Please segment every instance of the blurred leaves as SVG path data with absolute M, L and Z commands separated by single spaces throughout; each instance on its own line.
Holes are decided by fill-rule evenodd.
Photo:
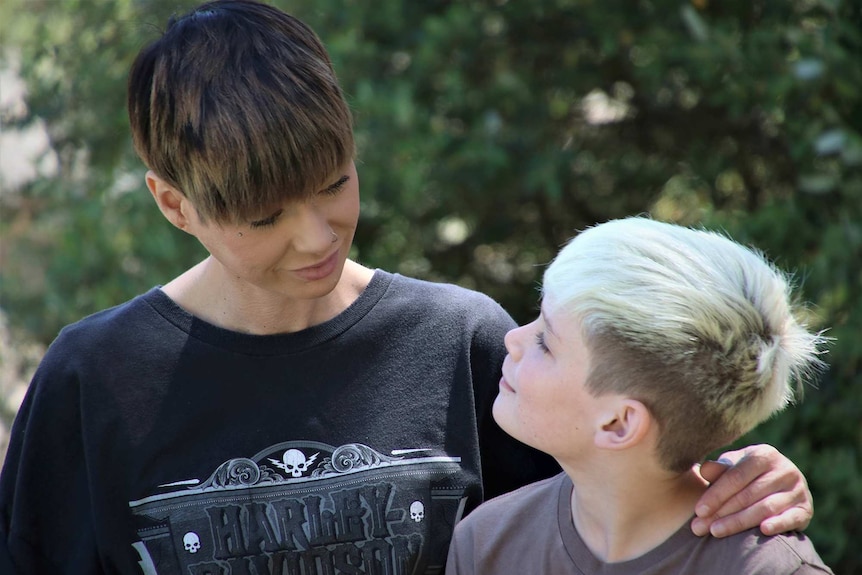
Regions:
M 802 467 L 815 493 L 817 512 L 809 531 L 823 556 L 840 574 L 862 570 L 862 552 L 851 543 L 862 535 L 862 259 L 862 20 L 859 3 L 845 0 L 740 1 L 587 0 L 375 2 L 275 1 L 313 25 L 329 48 L 355 114 L 363 206 L 354 255 L 365 264 L 437 280 L 452 281 L 490 293 L 521 322 L 534 315 L 542 268 L 566 239 L 592 222 L 643 212 L 677 222 L 725 228 L 739 240 L 759 246 L 782 267 L 796 271 L 816 325 L 836 339 L 826 359 L 833 367 L 803 404 L 758 429 L 744 441 L 769 441 Z M 3 113 L 4 131 L 44 122 L 58 171 L 0 195 L 0 302 L 14 326 L 48 342 L 62 325 L 170 279 L 204 255 L 195 241 L 170 227 L 154 207 L 143 183 L 143 168 L 131 150 L 124 107 L 126 72 L 137 50 L 163 26 L 170 14 L 192 4 L 185 0 L 6 0 L 0 7 L 5 66 L 18 61 L 27 92 L 25 114 Z

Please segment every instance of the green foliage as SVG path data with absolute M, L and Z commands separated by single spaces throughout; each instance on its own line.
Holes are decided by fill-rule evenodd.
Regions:
M 60 327 L 93 312 L 118 303 L 172 277 L 203 257 L 204 252 L 193 239 L 165 224 L 143 184 L 144 168 L 132 150 L 125 110 L 125 84 L 127 71 L 138 50 L 175 8 L 174 2 L 133 2 L 129 0 L 96 0 L 36 2 L 13 0 L 0 6 L 0 22 L 5 23 L 3 61 L 8 67 L 20 60 L 20 74 L 26 85 L 27 113 L 22 117 L 4 117 L 6 127 L 24 127 L 43 119 L 58 168 L 55 176 L 38 179 L 17 190 L 4 190 L 0 200 L 0 239 L 8 246 L 2 259 L 3 273 L 0 277 L 0 304 L 8 312 L 13 328 L 21 328 L 45 343 L 51 341 Z
M 678 222 L 723 227 L 738 239 L 759 246 L 785 268 L 796 270 L 815 326 L 831 328 L 830 370 L 799 406 L 758 429 L 743 441 L 768 441 L 790 456 L 808 476 L 818 509 L 809 532 L 825 558 L 839 574 L 862 570 L 862 552 L 851 543 L 862 535 L 862 307 L 862 12 L 848 0 L 614 1 L 571 0 L 423 2 L 282 1 L 274 2 L 310 22 L 327 44 L 355 112 L 363 206 L 355 251 L 362 263 L 422 277 L 457 282 L 492 294 L 521 322 L 533 316 L 542 267 L 570 235 L 594 222 L 642 212 Z M 192 3 L 183 0 L 8 0 L 0 6 L 6 62 L 17 52 L 28 91 L 26 116 L 4 120 L 7 128 L 44 120 L 59 167 L 57 174 L 0 195 L 3 270 L 0 295 L 13 325 L 49 342 L 60 326 L 168 280 L 202 256 L 199 246 L 163 221 L 143 186 L 143 168 L 131 150 L 123 105 L 125 73 L 138 48 L 165 24 L 168 14 Z

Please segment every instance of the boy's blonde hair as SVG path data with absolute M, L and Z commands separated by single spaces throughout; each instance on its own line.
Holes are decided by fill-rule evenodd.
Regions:
M 560 253 L 545 272 L 542 295 L 550 312 L 571 314 L 580 321 L 593 362 L 586 385 L 593 394 L 618 393 L 632 396 L 645 404 L 661 428 L 657 454 L 666 468 L 682 472 L 713 450 L 731 442 L 788 404 L 801 389 L 802 379 L 820 365 L 818 348 L 825 338 L 806 329 L 792 303 L 789 277 L 774 267 L 761 254 L 714 232 L 692 229 L 635 216 L 598 225 L 578 234 Z

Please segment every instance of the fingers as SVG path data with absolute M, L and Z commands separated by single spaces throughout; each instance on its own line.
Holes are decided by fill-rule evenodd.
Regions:
M 717 513 L 708 517 L 697 517 L 692 523 L 692 529 L 695 534 L 702 535 L 709 533 L 716 537 L 723 537 L 759 526 L 764 535 L 771 535 L 788 531 L 804 529 L 810 521 L 811 512 L 797 502 L 796 493 L 786 492 L 776 494 L 770 495 L 754 503 L 729 514 L 723 514 L 723 509 Z
M 704 461 L 699 467 L 700 476 L 708 482 L 713 483 L 734 464 L 732 462 L 723 459 L 718 461 Z
M 738 462 L 722 473 L 721 465 L 716 462 L 705 462 L 700 471 L 703 477 L 714 481 L 698 502 L 695 510 L 698 517 L 692 523 L 692 531 L 699 536 L 708 533 L 721 537 L 759 526 L 765 534 L 804 529 L 808 524 L 813 514 L 813 502 L 804 477 L 796 466 L 771 446 L 760 445 L 725 454 L 721 457 Z
M 697 515 L 701 517 L 707 517 L 714 515 L 721 517 L 735 513 L 755 503 L 771 492 L 763 483 L 770 478 L 762 479 L 764 469 L 769 470 L 768 466 L 751 458 L 744 458 L 738 463 L 721 474 L 706 491 L 697 503 L 696 510 Z
M 754 527 L 772 515 L 768 513 L 768 505 L 775 503 L 771 500 L 760 501 L 771 493 L 768 482 L 759 479 L 747 484 L 745 476 L 739 473 L 739 469 L 729 468 L 704 494 L 696 505 L 696 518 L 693 524 L 694 534 L 703 535 L 710 533 L 718 538 Z
M 780 453 L 771 446 L 765 444 L 761 445 L 750 446 L 737 450 L 730 451 L 722 453 L 719 460 L 725 462 L 729 465 L 734 465 L 744 458 L 749 452 L 765 452 L 771 450 L 780 455 Z
M 761 532 L 765 535 L 773 535 L 790 531 L 801 531 L 807 528 L 813 515 L 813 508 L 808 508 L 797 506 L 789 509 L 777 516 L 770 518 L 760 524 Z

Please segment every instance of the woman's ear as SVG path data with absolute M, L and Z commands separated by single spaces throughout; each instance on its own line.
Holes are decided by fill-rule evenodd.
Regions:
M 188 227 L 190 214 L 190 205 L 186 197 L 181 192 L 157 175 L 150 169 L 145 176 L 147 186 L 160 210 L 169 222 L 181 230 L 188 231 Z
M 639 401 L 628 398 L 619 397 L 609 403 L 599 419 L 599 426 L 595 435 L 596 446 L 603 449 L 617 450 L 630 448 L 642 442 L 652 426 L 654 421 L 649 411 L 644 404 Z

